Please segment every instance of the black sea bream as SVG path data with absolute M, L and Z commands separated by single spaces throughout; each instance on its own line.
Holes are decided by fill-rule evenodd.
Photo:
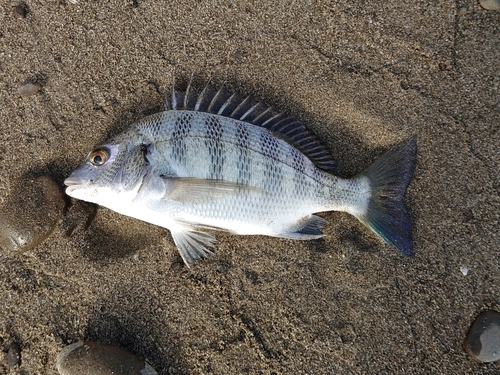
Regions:
M 243 99 L 238 95 L 229 95 L 224 88 L 216 92 L 209 85 L 198 95 L 188 86 L 186 92 L 174 91 L 165 111 L 151 115 L 131 125 L 128 130 L 94 149 L 65 181 L 67 194 L 75 198 L 96 203 L 123 214 L 169 229 L 184 261 L 188 265 L 208 254 L 215 240 L 214 235 L 206 230 L 218 229 L 241 235 L 263 235 L 301 240 L 315 239 L 324 235 L 320 230 L 327 222 L 313 213 L 334 210 L 352 214 L 403 255 L 414 255 L 410 219 L 401 201 L 414 172 L 416 156 L 416 141 L 411 139 L 389 152 L 365 171 L 351 179 L 343 179 L 331 174 L 334 163 L 328 152 L 305 126 L 293 117 L 275 111 L 250 97 Z

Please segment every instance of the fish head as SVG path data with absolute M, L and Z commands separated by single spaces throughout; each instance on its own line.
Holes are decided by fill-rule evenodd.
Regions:
M 95 147 L 64 182 L 67 187 L 65 193 L 74 198 L 110 207 L 113 201 L 124 204 L 125 195 L 136 193 L 150 165 L 147 156 L 148 149 L 141 143 L 119 142 L 112 141 L 102 145 Z

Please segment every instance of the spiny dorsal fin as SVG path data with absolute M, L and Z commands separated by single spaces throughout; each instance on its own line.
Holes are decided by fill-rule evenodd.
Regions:
M 304 124 L 292 116 L 276 112 L 273 107 L 268 106 L 262 101 L 257 103 L 252 96 L 242 98 L 238 92 L 230 95 L 223 85 L 219 90 L 212 89 L 214 88 L 208 83 L 199 94 L 193 88 L 190 80 L 185 92 L 177 91 L 173 87 L 171 97 L 171 109 L 167 102 L 164 109 L 183 110 L 191 110 L 219 115 L 242 121 L 268 129 L 297 148 L 320 168 L 329 171 L 335 171 L 336 164 L 326 147 L 322 145 L 316 136 L 306 128 Z

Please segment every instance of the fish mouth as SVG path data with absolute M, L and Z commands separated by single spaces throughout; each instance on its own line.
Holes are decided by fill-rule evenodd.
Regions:
M 67 186 L 66 190 L 66 194 L 72 196 L 72 192 L 88 182 L 88 180 L 78 177 L 69 177 L 64 180 L 64 184 Z
M 80 185 L 86 182 L 86 180 L 82 178 L 78 177 L 69 177 L 64 180 L 64 184 L 69 187 L 74 187 L 72 186 Z

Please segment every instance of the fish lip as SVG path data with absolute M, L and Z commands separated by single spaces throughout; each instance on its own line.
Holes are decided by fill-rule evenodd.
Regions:
M 64 180 L 64 184 L 69 187 L 72 187 L 77 185 L 81 185 L 86 182 L 86 180 L 82 178 L 78 177 L 69 177 Z

